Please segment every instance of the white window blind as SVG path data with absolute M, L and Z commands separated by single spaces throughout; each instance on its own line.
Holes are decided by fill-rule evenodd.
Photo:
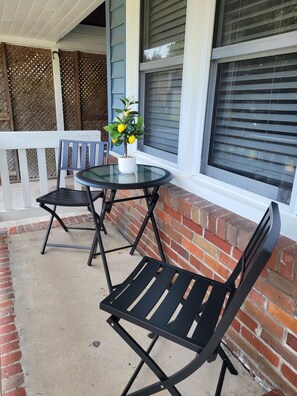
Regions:
M 222 46 L 280 34 L 296 30 L 297 18 L 297 5 L 296 0 L 226 0 L 220 3 L 222 8 L 220 11 L 224 16 L 221 33 L 219 31 L 217 46 Z
M 144 62 L 158 59 L 162 59 L 183 54 L 185 30 L 186 10 L 186 0 L 144 0 L 144 14 L 145 18 L 144 22 L 143 59 Z
M 144 144 L 151 147 L 173 154 L 177 154 L 178 143 L 180 108 L 182 79 L 182 69 L 177 70 L 151 73 L 146 75 L 146 88 L 145 101 L 146 105 L 145 126 L 146 133 L 144 137 Z

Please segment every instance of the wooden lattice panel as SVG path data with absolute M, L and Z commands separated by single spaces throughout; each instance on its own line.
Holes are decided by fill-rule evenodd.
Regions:
M 79 57 L 79 72 L 80 94 L 81 103 L 82 125 L 83 129 L 97 129 L 101 130 L 101 140 L 108 141 L 108 134 L 103 130 L 103 126 L 108 124 L 107 97 L 107 79 L 106 56 L 102 55 L 81 53 Z
M 81 129 L 81 124 L 79 94 L 78 74 L 76 56 L 76 52 L 60 51 L 60 63 L 61 79 L 62 89 L 63 103 L 64 125 L 64 130 L 77 130 Z
M 10 131 L 11 127 L 9 107 L 9 91 L 7 77 L 7 71 L 5 67 L 5 48 L 3 43 L 0 43 L 0 131 Z
M 12 102 L 15 130 L 20 131 L 56 130 L 56 124 L 54 94 L 53 75 L 52 66 L 51 51 L 43 49 L 23 47 L 11 45 L 6 45 L 6 50 L 8 73 Z

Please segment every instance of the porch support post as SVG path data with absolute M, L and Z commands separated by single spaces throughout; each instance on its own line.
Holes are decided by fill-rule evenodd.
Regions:
M 63 105 L 62 94 L 61 81 L 60 66 L 59 49 L 57 48 L 52 48 L 52 57 L 53 73 L 54 87 L 55 101 L 56 117 L 57 131 L 64 131 Z

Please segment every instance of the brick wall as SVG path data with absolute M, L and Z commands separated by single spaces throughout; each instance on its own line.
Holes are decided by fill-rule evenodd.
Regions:
M 297 328 L 296 311 L 297 289 L 297 243 L 285 237 L 281 236 L 270 260 L 241 309 L 225 337 L 226 344 L 246 366 L 270 388 L 278 387 L 288 396 L 296 395 L 297 373 Z M 155 210 L 155 214 L 165 253 L 170 263 L 175 264 L 192 271 L 199 272 L 209 277 L 223 281 L 227 278 L 237 262 L 255 228 L 256 224 L 197 196 L 172 185 L 160 189 L 160 199 Z M 112 212 L 109 216 L 117 229 L 130 241 L 134 239 L 145 213 L 146 202 L 137 200 L 114 205 Z M 156 244 L 150 223 L 139 245 L 139 253 L 158 258 Z M 127 196 L 130 192 L 124 191 L 121 196 Z

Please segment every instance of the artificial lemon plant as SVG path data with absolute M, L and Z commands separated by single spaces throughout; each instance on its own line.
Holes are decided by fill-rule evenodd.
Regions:
M 124 107 L 123 109 L 114 109 L 117 115 L 111 123 L 103 127 L 109 134 L 113 144 L 117 146 L 124 144 L 124 157 L 128 157 L 128 144 L 132 144 L 138 139 L 142 139 L 144 132 L 143 118 L 138 111 L 132 109 L 133 105 L 138 104 L 138 101 L 123 97 L 118 99 L 123 103 Z

